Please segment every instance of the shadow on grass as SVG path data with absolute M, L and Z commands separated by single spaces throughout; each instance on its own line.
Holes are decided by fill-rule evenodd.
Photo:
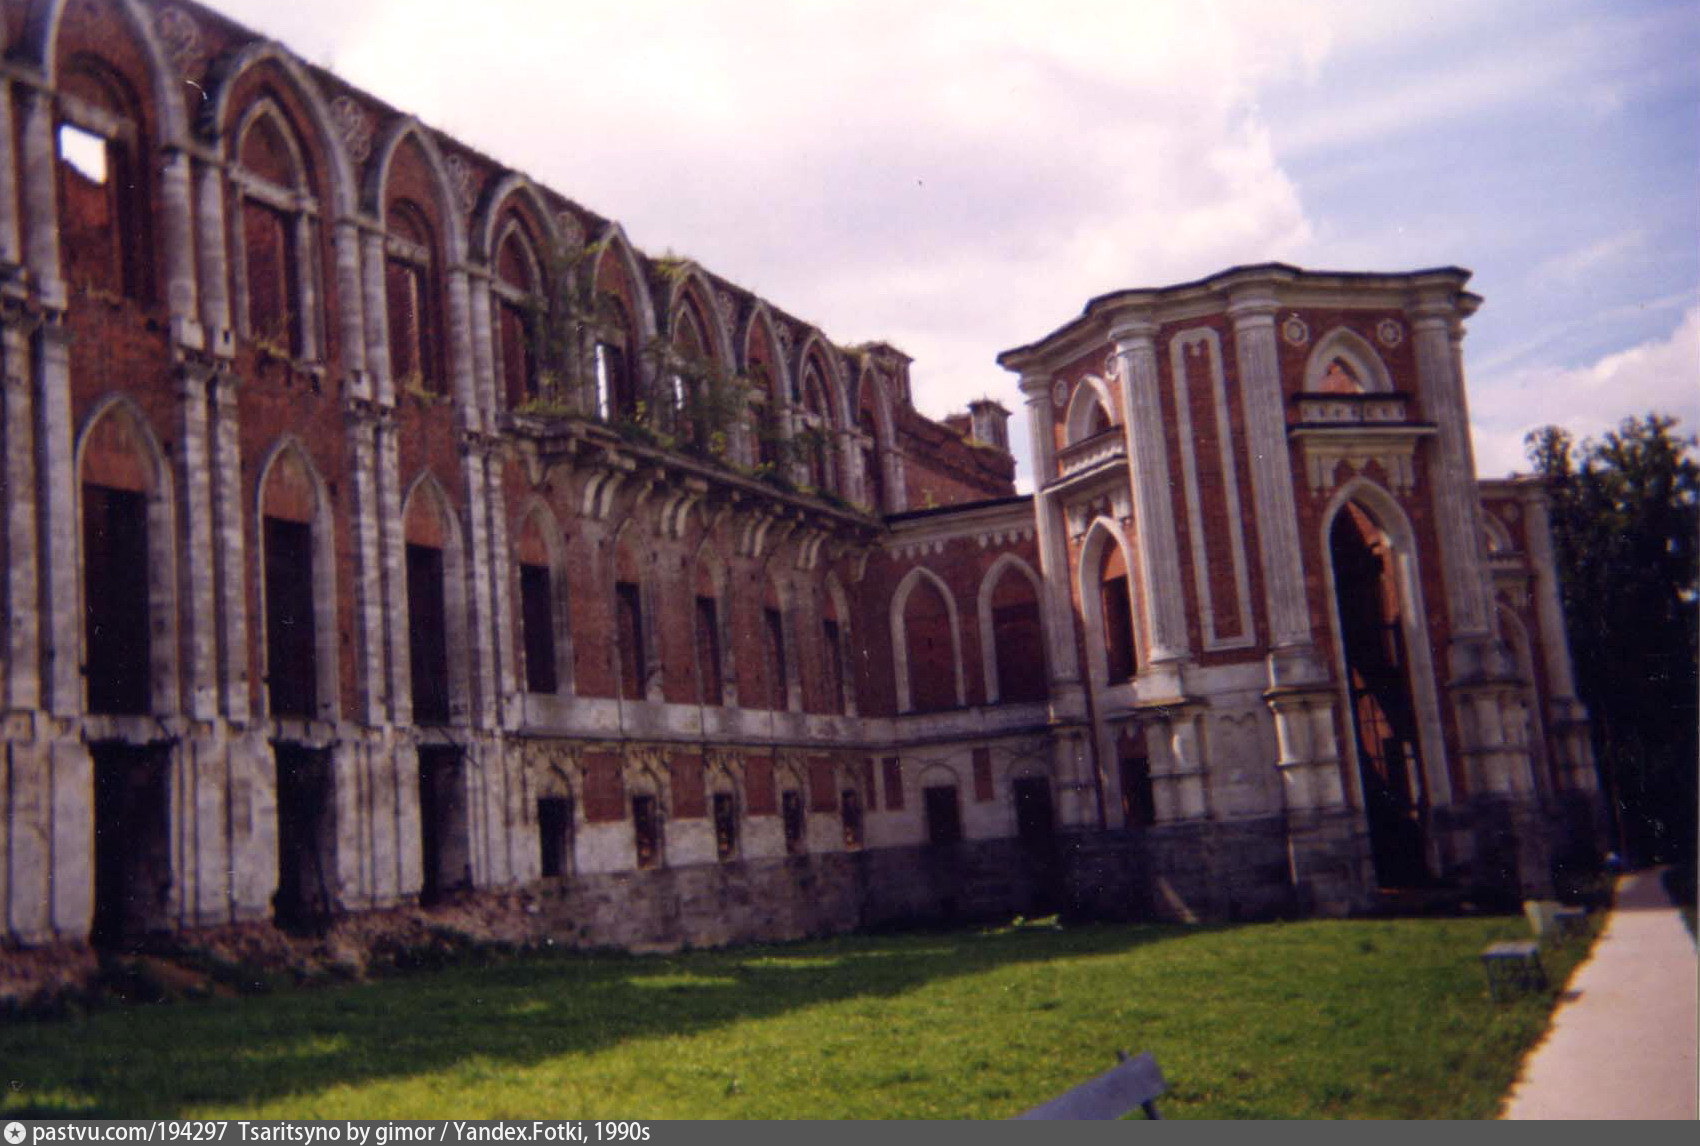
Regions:
M 9 1115 L 61 1118 L 165 1116 L 204 1106 L 246 1106 L 336 1086 L 430 1074 L 474 1058 L 520 1067 L 656 1036 L 686 1036 L 719 1026 L 851 998 L 890 998 L 943 978 L 971 975 L 1010 964 L 1108 954 L 1218 928 L 1147 925 L 867 936 L 664 957 L 564 953 L 524 956 L 493 966 L 422 972 L 371 983 L 262 997 L 140 1007 L 63 1021 L 17 1023 L 0 1032 L 0 1110 Z

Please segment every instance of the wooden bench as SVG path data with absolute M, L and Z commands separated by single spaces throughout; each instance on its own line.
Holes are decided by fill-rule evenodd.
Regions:
M 1548 988 L 1548 980 L 1539 957 L 1539 944 L 1533 941 L 1507 941 L 1491 944 L 1481 955 L 1488 981 L 1491 996 L 1494 1001 L 1501 1001 L 1503 991 L 1512 989 L 1542 991 Z
M 1018 1120 L 1111 1120 L 1120 1118 L 1137 1108 L 1143 1110 L 1148 1119 L 1161 1119 L 1155 1100 L 1167 1091 L 1166 1082 L 1153 1056 L 1148 1052 L 1131 1057 L 1124 1051 L 1117 1051 L 1118 1065 L 1056 1098 L 1035 1107 L 1017 1116 Z

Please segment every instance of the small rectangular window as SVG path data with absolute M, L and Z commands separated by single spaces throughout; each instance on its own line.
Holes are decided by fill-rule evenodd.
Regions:
M 560 877 L 570 873 L 574 846 L 573 804 L 570 797 L 540 797 L 537 804 L 539 839 L 541 851 L 541 875 L 546 878 Z
M 662 846 L 662 828 L 657 798 L 651 794 L 633 795 L 631 802 L 636 860 L 636 866 L 641 869 L 654 868 L 660 863 Z
M 784 791 L 781 798 L 781 810 L 785 847 L 788 855 L 802 855 L 806 849 L 805 831 L 806 827 L 805 813 L 802 795 L 799 791 L 793 789 Z
M 735 858 L 738 848 L 738 817 L 735 797 L 730 793 L 720 792 L 712 796 L 712 809 L 717 855 L 720 860 Z
M 520 568 L 521 614 L 526 686 L 529 694 L 554 694 L 558 687 L 551 571 L 545 566 L 522 564 Z

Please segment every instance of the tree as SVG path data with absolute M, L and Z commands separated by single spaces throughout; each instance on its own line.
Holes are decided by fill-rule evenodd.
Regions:
M 1696 773 L 1700 763 L 1700 537 L 1700 466 L 1691 455 L 1697 441 L 1677 435 L 1678 418 L 1656 413 L 1625 419 L 1616 430 L 1578 444 L 1565 429 L 1548 425 L 1528 434 L 1524 444 L 1537 473 L 1548 481 L 1555 554 L 1580 697 L 1590 710 L 1603 788 L 1612 804 L 1619 848 L 1631 861 L 1694 861 Z

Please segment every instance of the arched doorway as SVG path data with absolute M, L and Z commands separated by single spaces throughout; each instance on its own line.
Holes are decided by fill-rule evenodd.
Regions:
M 1394 552 L 1385 532 L 1362 506 L 1349 502 L 1338 513 L 1330 530 L 1329 541 L 1353 732 L 1378 884 L 1387 888 L 1416 886 L 1429 882 L 1423 821 L 1427 805 L 1404 627 L 1405 611 L 1394 566 Z

